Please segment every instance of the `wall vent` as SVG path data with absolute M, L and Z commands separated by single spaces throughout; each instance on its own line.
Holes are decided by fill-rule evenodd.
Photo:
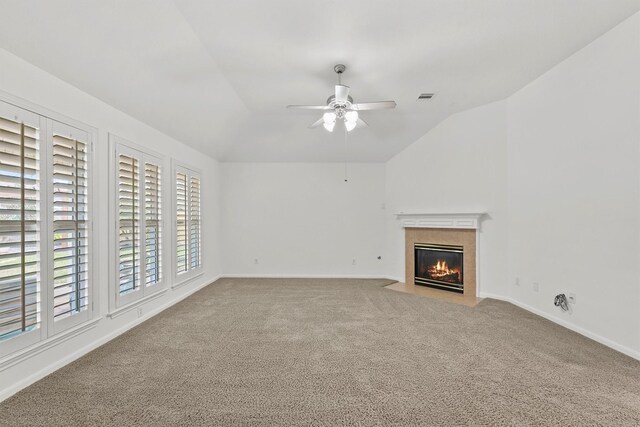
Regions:
M 418 100 L 428 100 L 434 97 L 435 94 L 433 93 L 422 93 L 418 96 Z

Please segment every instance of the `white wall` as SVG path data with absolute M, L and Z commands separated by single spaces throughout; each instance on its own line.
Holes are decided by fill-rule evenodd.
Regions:
M 303 164 L 273 163 L 225 163 L 222 168 L 223 184 L 222 212 L 225 274 L 248 276 L 379 276 L 384 274 L 384 261 L 376 258 L 384 255 L 384 164 L 348 164 L 348 182 L 344 182 L 344 165 L 335 163 Z
M 387 163 L 386 176 L 388 270 L 391 277 L 402 279 L 404 266 L 403 231 L 391 213 L 400 211 L 488 211 L 492 220 L 483 223 L 481 238 L 481 294 L 508 300 L 634 357 L 640 359 L 640 17 L 638 13 L 564 61 L 504 101 L 463 112 L 449 118 Z M 575 293 L 576 302 L 566 314 L 552 304 L 557 293 Z
M 171 157 L 202 170 L 203 250 L 204 274 L 192 282 L 174 290 L 170 288 L 164 295 L 142 306 L 143 318 L 177 301 L 200 286 L 211 282 L 221 273 L 220 250 L 219 200 L 220 188 L 219 166 L 216 161 L 180 143 L 31 65 L 4 50 L 0 50 L 0 90 L 12 97 L 18 97 L 99 129 L 98 140 L 94 142 L 94 148 L 97 152 L 97 199 L 92 211 L 94 216 L 94 234 L 99 260 L 108 260 L 108 225 L 107 208 L 110 202 L 108 195 L 108 176 L 109 158 L 107 133 L 110 132 L 165 155 L 165 171 L 169 171 Z M 108 300 L 108 266 L 106 262 L 100 262 L 95 266 L 99 279 L 94 285 L 98 304 L 94 318 L 100 319 L 96 326 L 89 330 L 18 363 L 0 363 L 0 400 L 57 367 L 61 366 L 96 345 L 125 330 L 139 320 L 136 309 L 113 319 L 106 317 Z M 165 186 L 165 231 L 164 248 L 166 255 L 171 253 L 170 243 L 171 217 L 169 213 L 170 187 Z M 172 277 L 170 257 L 165 257 L 165 277 Z M 0 98 L 6 97 L 0 92 Z
M 577 329 L 628 353 L 633 352 L 640 358 L 640 105 L 640 14 L 636 14 L 551 70 L 508 99 L 508 111 L 509 293 L 514 300 Z M 553 297 L 560 292 L 575 292 L 577 302 L 570 313 L 563 313 L 553 305 Z M 532 282 L 539 282 L 539 293 L 532 290 Z M 521 286 L 514 286 L 517 277 Z
M 480 293 L 502 293 L 506 282 L 506 112 L 506 102 L 497 102 L 451 116 L 387 163 L 386 168 L 386 192 L 387 210 L 386 221 L 388 274 L 397 280 L 404 281 L 404 232 L 394 214 L 401 212 L 485 212 L 489 215 L 483 220 L 479 237 L 480 265 Z

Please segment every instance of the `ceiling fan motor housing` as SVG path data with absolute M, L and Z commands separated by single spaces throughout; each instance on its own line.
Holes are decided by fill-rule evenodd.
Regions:
M 338 118 L 342 118 L 346 112 L 350 108 L 353 103 L 353 98 L 350 96 L 348 96 L 347 101 L 342 103 L 335 102 L 335 95 L 331 95 L 327 100 L 327 105 L 331 108 L 333 108 Z

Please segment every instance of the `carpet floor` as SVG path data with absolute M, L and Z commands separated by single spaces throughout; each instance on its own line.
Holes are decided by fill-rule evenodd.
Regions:
M 385 289 L 383 280 L 259 279 L 222 279 L 1 403 L 0 424 L 8 426 L 39 425 L 89 426 L 292 425 L 487 425 L 640 426 L 640 362 L 507 303 L 488 299 L 471 308 Z

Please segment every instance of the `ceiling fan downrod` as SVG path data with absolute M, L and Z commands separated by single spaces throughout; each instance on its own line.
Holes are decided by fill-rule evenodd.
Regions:
M 346 69 L 346 66 L 343 64 L 338 64 L 334 66 L 334 70 L 338 75 L 338 84 L 341 85 L 341 78 L 342 72 L 343 74 Z

